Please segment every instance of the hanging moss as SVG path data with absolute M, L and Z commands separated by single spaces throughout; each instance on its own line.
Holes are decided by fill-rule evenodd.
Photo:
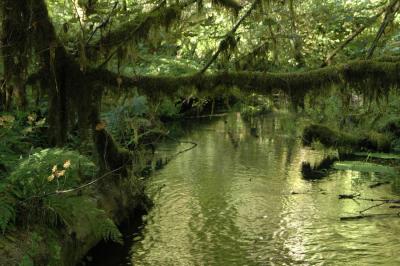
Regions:
M 301 102 L 306 94 L 312 92 L 317 95 L 325 92 L 326 88 L 336 84 L 349 88 L 356 88 L 360 94 L 369 95 L 376 97 L 384 97 L 389 92 L 390 88 L 399 88 L 400 80 L 400 62 L 385 62 L 370 60 L 355 60 L 348 63 L 309 71 L 288 73 L 248 72 L 223 72 L 212 74 L 197 74 L 178 76 L 138 76 L 132 77 L 120 76 L 109 71 L 103 70 L 92 70 L 90 74 L 92 80 L 100 80 L 112 87 L 125 88 L 137 87 L 147 94 L 152 94 L 159 92 L 171 95 L 177 92 L 181 87 L 196 87 L 199 92 L 213 92 L 217 86 L 222 86 L 228 88 L 238 87 L 243 91 L 258 93 L 259 94 L 270 95 L 278 89 L 286 94 L 291 96 L 292 100 Z

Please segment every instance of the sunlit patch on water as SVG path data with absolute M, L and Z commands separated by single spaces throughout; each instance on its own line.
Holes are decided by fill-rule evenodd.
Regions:
M 280 130 L 278 117 L 266 117 L 258 126 L 259 138 L 252 137 L 238 116 L 233 116 L 226 121 L 220 120 L 197 124 L 185 137 L 198 143 L 197 148 L 179 156 L 151 178 L 148 190 L 155 202 L 155 207 L 146 218 L 146 226 L 132 248 L 132 263 L 136 265 L 400 265 L 400 219 L 395 217 L 375 218 L 347 221 L 339 221 L 340 216 L 354 215 L 372 203 L 349 200 L 338 200 L 338 194 L 360 193 L 367 198 L 400 198 L 398 187 L 394 183 L 373 189 L 369 188 L 371 181 L 386 177 L 352 171 L 338 171 L 320 181 L 312 182 L 302 179 L 300 171 L 301 162 L 322 159 L 323 153 L 302 147 L 298 139 L 284 136 Z M 370 213 L 385 213 L 393 211 L 384 206 L 372 209 Z M 170 149 L 182 149 L 183 145 L 170 145 Z

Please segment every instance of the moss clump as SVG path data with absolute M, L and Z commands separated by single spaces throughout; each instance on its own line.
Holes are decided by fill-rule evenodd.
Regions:
M 236 15 L 238 15 L 239 11 L 243 8 L 242 7 L 237 1 L 233 0 L 214 0 L 212 1 L 214 5 L 220 6 L 230 10 Z
M 310 146 L 314 141 L 318 141 L 326 147 L 331 148 L 345 148 L 358 151 L 362 150 L 381 151 L 387 151 L 390 149 L 390 145 L 391 141 L 389 137 L 385 135 L 380 133 L 374 132 L 363 133 L 358 135 L 350 134 L 338 131 L 331 129 L 326 126 L 315 124 L 316 125 L 311 125 L 305 128 L 303 132 L 303 145 Z
M 357 146 L 357 142 L 358 142 L 357 138 L 352 135 L 347 134 L 334 130 L 322 125 L 315 124 L 309 126 L 304 129 L 302 137 L 303 141 L 303 145 L 310 146 L 314 141 L 318 141 L 326 147 L 330 148 L 347 147 L 353 147 Z

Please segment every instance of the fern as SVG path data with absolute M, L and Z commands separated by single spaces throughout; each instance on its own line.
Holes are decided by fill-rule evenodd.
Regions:
M 16 212 L 15 211 L 15 206 L 8 201 L 5 197 L 0 197 L 0 231 L 4 234 L 8 226 L 15 221 Z
M 88 176 L 93 176 L 96 169 L 94 164 L 87 158 L 74 151 L 70 151 L 62 149 L 45 149 L 32 155 L 31 155 L 18 166 L 5 181 L 13 185 L 14 189 L 14 192 L 19 199 L 24 200 L 30 197 L 42 196 L 55 191 L 58 190 L 68 189 L 78 185 L 83 177 Z M 49 176 L 55 173 L 54 168 L 56 166 L 58 174 L 65 170 L 61 176 L 61 174 L 53 180 L 49 180 Z M 71 162 L 68 169 L 63 169 L 63 164 L 67 161 Z
M 80 196 L 78 197 L 51 197 L 47 203 L 49 208 L 53 209 L 58 216 L 60 220 L 66 227 L 69 232 L 75 232 L 78 239 L 83 239 L 87 234 L 93 235 L 97 238 L 101 238 L 105 240 L 111 240 L 115 242 L 122 243 L 122 236 L 119 230 L 112 220 L 108 218 L 104 210 L 98 208 L 93 200 L 92 200 L 87 196 Z
M 87 158 L 75 152 L 62 149 L 45 149 L 28 157 L 17 166 L 10 176 L 6 178 L 4 183 L 0 183 L 0 230 L 4 233 L 9 225 L 14 222 L 17 218 L 25 223 L 37 222 L 51 226 L 64 225 L 69 232 L 75 232 L 78 238 L 83 238 L 87 235 L 93 235 L 97 237 L 122 243 L 122 236 L 114 222 L 108 217 L 105 212 L 97 207 L 95 202 L 88 196 L 64 195 L 52 194 L 53 192 L 78 186 L 83 178 L 93 175 L 96 169 L 94 164 Z
M 51 200 L 49 196 L 56 191 L 72 188 L 80 184 L 82 179 L 94 175 L 96 168 L 94 164 L 87 158 L 76 152 L 63 149 L 46 149 L 31 155 L 20 163 L 11 174 L 0 182 L 0 230 L 4 234 L 8 226 L 16 221 L 23 224 L 38 222 L 53 225 L 57 224 L 58 215 L 56 211 L 48 204 Z
M 14 222 L 15 220 L 16 213 L 15 212 L 15 200 L 7 191 L 7 185 L 2 183 L 0 183 L 0 231 L 4 234 L 9 224 Z
M 105 241 L 110 240 L 118 243 L 123 244 L 122 235 L 121 233 L 113 221 L 109 218 L 105 218 L 100 221 L 97 221 L 98 225 L 94 233 L 99 237 L 103 238 Z

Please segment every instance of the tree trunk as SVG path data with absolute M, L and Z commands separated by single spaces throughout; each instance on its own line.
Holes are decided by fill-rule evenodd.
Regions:
M 4 0 L 2 7 L 2 14 L 3 18 L 2 25 L 2 51 L 4 67 L 4 72 L 6 99 L 5 107 L 10 110 L 12 97 L 15 96 L 16 104 L 20 109 L 26 109 L 27 105 L 27 101 L 25 84 L 28 61 L 29 48 L 28 39 L 29 17 L 29 11 L 26 4 L 21 0 Z
M 302 50 L 302 41 L 300 37 L 297 32 L 296 21 L 296 16 L 293 4 L 293 0 L 289 0 L 289 9 L 291 24 L 291 29 L 293 37 L 292 36 L 291 43 L 294 55 L 294 60 L 295 58 L 298 67 L 300 68 L 305 66 L 305 62 L 304 57 L 301 50 Z

